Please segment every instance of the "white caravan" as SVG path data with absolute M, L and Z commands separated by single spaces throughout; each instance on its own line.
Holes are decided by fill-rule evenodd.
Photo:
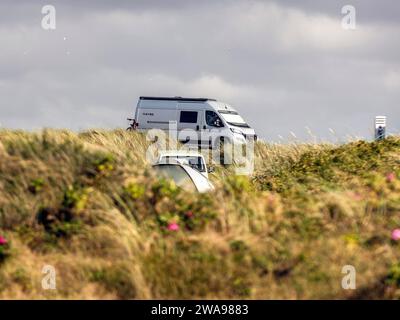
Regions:
M 196 144 L 213 148 L 217 146 L 221 141 L 238 144 L 246 144 L 248 139 L 257 139 L 255 132 L 231 106 L 225 103 L 217 101 L 213 99 L 201 98 L 163 97 L 140 97 L 135 114 L 135 121 L 136 129 L 142 131 L 152 129 L 171 130 L 171 126 L 177 130 L 176 135 L 179 141 L 191 144 Z

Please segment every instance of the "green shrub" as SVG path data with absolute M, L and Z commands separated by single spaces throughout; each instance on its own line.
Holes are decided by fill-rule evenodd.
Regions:
M 42 178 L 38 178 L 33 180 L 32 180 L 29 186 L 29 191 L 34 194 L 36 194 L 40 192 L 43 188 L 45 184 L 44 180 Z
M 135 299 L 137 296 L 137 289 L 134 282 L 132 272 L 128 265 L 124 264 L 118 264 L 112 267 L 102 268 L 91 272 L 89 277 L 90 281 L 96 282 L 102 285 L 107 290 L 116 293 L 120 299 Z

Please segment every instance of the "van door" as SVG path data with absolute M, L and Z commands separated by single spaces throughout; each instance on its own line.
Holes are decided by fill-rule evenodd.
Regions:
M 199 140 L 201 127 L 203 120 L 203 116 L 201 110 L 198 108 L 193 108 L 188 104 L 178 104 L 177 113 L 178 127 L 178 131 L 185 131 L 179 134 L 179 141 L 183 141 L 190 140 L 191 143 L 198 143 L 198 138 Z
M 219 136 L 221 136 L 221 131 L 224 130 L 224 124 L 222 120 L 218 114 L 213 110 L 205 110 L 204 113 L 203 117 L 204 121 L 202 126 L 203 134 L 203 140 L 207 140 L 203 142 L 204 145 L 206 141 L 209 146 L 210 142 L 212 147 L 214 144 Z

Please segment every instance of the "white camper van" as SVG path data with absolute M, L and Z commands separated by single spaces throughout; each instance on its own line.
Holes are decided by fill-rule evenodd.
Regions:
M 233 143 L 242 144 L 246 144 L 248 139 L 257 139 L 255 132 L 231 106 L 225 103 L 217 101 L 213 99 L 201 98 L 163 97 L 140 97 L 135 114 L 135 126 L 138 131 L 153 129 L 171 130 L 172 123 L 172 129 L 177 131 L 176 135 L 181 142 L 192 144 L 196 144 L 209 147 L 215 147 L 221 140 Z

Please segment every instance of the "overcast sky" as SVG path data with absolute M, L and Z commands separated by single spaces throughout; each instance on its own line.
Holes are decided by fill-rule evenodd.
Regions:
M 50 127 L 75 129 L 127 127 L 126 117 L 132 116 L 139 96 L 148 95 L 209 97 L 224 101 L 234 106 L 262 138 L 278 141 L 280 135 L 287 140 L 291 131 L 303 140 L 308 137 L 306 126 L 317 136 L 324 139 L 332 138 L 331 127 L 340 138 L 350 135 L 371 138 L 374 115 L 388 115 L 389 132 L 400 132 L 400 2 L 396 0 L 357 0 L 339 1 L 283 0 L 277 1 L 217 0 L 76 1 L 0 0 L 0 127 L 30 129 Z M 41 25 L 43 5 L 52 4 L 56 9 L 56 30 L 44 30 Z M 349 4 L 356 8 L 356 30 L 342 29 L 342 7 Z

